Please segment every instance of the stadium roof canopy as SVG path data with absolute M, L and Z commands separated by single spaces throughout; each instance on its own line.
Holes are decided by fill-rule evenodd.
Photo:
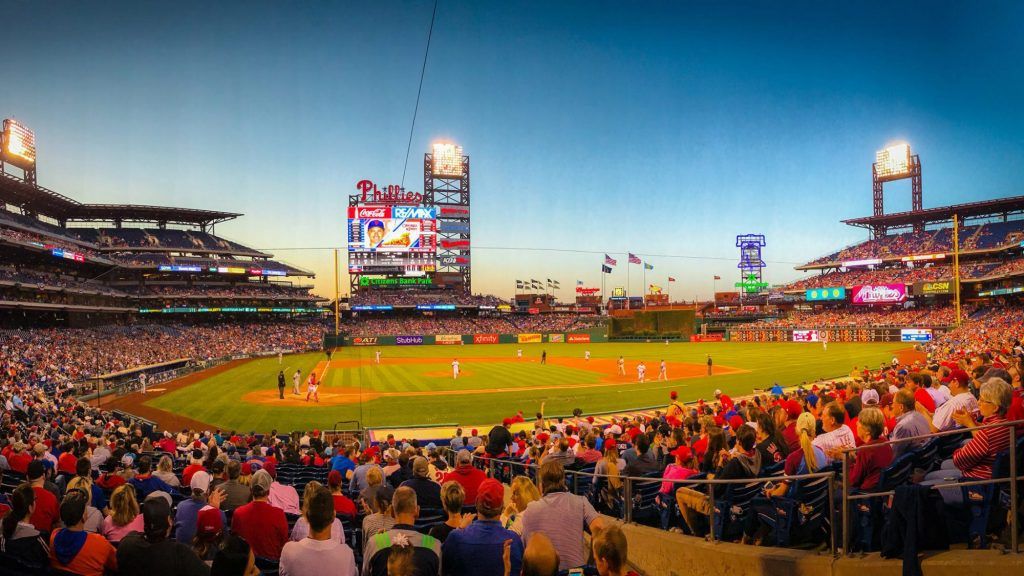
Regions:
M 900 228 L 909 227 L 918 223 L 926 224 L 951 222 L 954 215 L 958 215 L 961 221 L 980 218 L 1003 217 L 1015 214 L 1024 213 L 1024 196 L 1012 197 L 926 209 L 919 211 L 911 211 L 843 220 L 844 224 L 871 229 L 877 226 L 883 226 L 887 228 Z
M 240 213 L 184 208 L 122 204 L 84 204 L 45 188 L 29 184 L 20 179 L 4 173 L 0 179 L 0 202 L 16 206 L 29 213 L 47 216 L 64 224 L 68 221 L 127 221 L 154 222 L 160 224 L 175 224 L 207 226 L 239 217 Z

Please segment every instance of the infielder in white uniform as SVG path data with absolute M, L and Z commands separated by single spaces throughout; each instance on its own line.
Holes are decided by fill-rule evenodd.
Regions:
M 301 373 L 301 369 L 297 369 L 293 375 L 293 395 L 300 395 Z
M 586 361 L 589 361 L 591 356 L 591 354 L 589 350 L 586 350 L 584 356 Z
M 640 362 L 637 366 L 638 382 L 645 382 L 645 377 L 646 367 L 644 363 Z
M 376 350 L 375 353 L 375 362 L 376 364 L 380 364 L 381 353 L 380 350 Z
M 667 380 L 667 366 L 665 361 L 661 359 L 660 366 L 659 374 L 658 376 L 658 380 Z
M 624 357 L 620 356 L 617 362 L 619 375 L 624 376 L 626 375 L 625 368 Z
M 458 360 L 454 359 L 452 363 L 453 377 L 453 379 L 457 379 L 459 375 L 460 369 L 460 364 Z

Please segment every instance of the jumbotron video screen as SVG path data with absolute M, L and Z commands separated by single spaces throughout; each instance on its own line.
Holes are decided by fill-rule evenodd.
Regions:
M 348 235 L 349 271 L 353 273 L 370 273 L 397 274 L 413 272 L 432 272 L 436 270 L 437 230 L 436 208 L 426 206 L 374 205 L 357 205 L 348 208 Z

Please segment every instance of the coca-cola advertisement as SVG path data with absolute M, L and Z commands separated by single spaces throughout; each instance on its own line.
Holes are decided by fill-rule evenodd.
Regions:
M 853 287 L 852 292 L 852 303 L 856 305 L 865 305 L 888 304 L 898 303 L 906 301 L 908 296 L 907 289 L 905 284 L 879 284 L 877 285 L 861 285 Z

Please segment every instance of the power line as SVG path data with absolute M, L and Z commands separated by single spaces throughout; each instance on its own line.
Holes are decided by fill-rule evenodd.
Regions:
M 519 251 L 548 252 L 601 255 L 606 254 L 623 255 L 628 253 L 624 251 L 606 250 L 593 250 L 558 248 L 542 247 L 498 246 L 478 246 L 472 246 L 472 250 Z M 736 261 L 736 257 L 705 256 L 681 254 L 661 254 L 634 252 L 633 254 L 640 257 L 722 261 Z M 314 247 L 261 247 L 256 249 L 265 251 L 332 250 L 337 249 L 346 250 L 347 246 L 334 246 Z M 800 265 L 807 262 L 791 261 L 782 261 L 766 260 L 765 262 L 770 264 L 793 265 Z
M 403 170 L 401 185 L 403 188 L 406 175 L 411 147 L 418 110 L 429 52 L 434 24 L 436 16 L 438 2 L 435 0 L 433 11 L 428 34 L 417 94 L 407 146 L 407 150 Z

